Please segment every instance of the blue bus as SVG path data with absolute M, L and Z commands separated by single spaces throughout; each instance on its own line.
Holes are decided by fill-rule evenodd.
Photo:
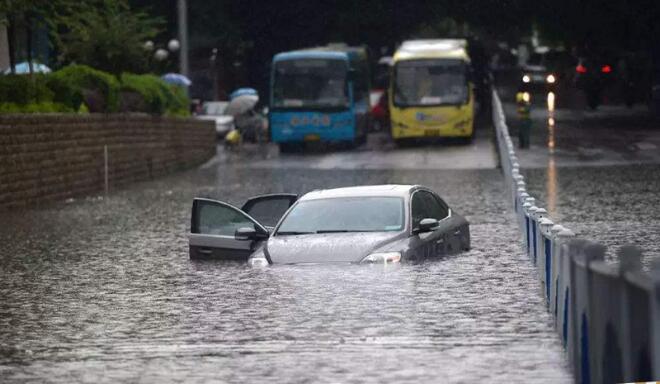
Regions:
M 368 127 L 369 75 L 366 50 L 360 47 L 328 46 L 281 53 L 274 56 L 272 64 L 270 95 L 269 123 L 271 140 L 279 144 L 281 152 L 289 152 L 304 148 L 306 142 L 343 143 L 353 146 L 365 141 Z

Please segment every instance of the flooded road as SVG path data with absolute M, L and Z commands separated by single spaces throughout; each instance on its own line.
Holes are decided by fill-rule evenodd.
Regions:
M 543 301 L 535 271 L 521 251 L 500 173 L 485 161 L 471 169 L 450 169 L 454 151 L 461 155 L 479 145 L 487 148 L 483 159 L 493 156 L 488 134 L 483 134 L 473 146 L 395 149 L 365 155 L 362 169 L 350 169 L 352 152 L 303 155 L 303 162 L 295 158 L 222 154 L 204 168 L 114 191 L 108 199 L 91 198 L 26 212 L 3 213 L 0 234 L 0 377 L 6 382 L 206 382 L 463 382 L 482 379 L 494 382 L 571 382 L 566 360 Z M 187 244 L 192 197 L 208 196 L 239 204 L 251 195 L 274 192 L 305 192 L 318 188 L 381 183 L 421 183 L 434 189 L 471 222 L 472 251 L 417 265 L 278 266 L 261 270 L 238 264 L 189 261 Z M 390 160 L 394 155 L 409 161 L 400 165 Z M 337 163 L 330 169 L 309 164 Z M 410 170 L 410 162 L 419 163 L 422 170 Z

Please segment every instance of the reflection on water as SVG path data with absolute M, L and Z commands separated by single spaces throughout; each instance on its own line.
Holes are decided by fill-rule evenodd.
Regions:
M 504 213 L 507 207 L 500 175 L 495 170 L 399 173 L 375 171 L 274 171 L 229 169 L 216 181 L 213 170 L 195 177 L 189 174 L 138 186 L 104 201 L 79 202 L 55 209 L 5 215 L 0 231 L 0 240 L 5 246 L 0 255 L 0 374 L 7 382 L 49 378 L 52 382 L 183 381 L 272 382 L 463 382 L 473 380 L 567 382 L 570 378 L 558 338 L 542 301 L 534 269 L 520 252 L 515 225 Z M 404 182 L 426 181 L 472 222 L 473 251 L 417 265 L 280 266 L 253 270 L 241 264 L 189 261 L 186 239 L 191 197 L 201 192 L 239 204 L 248 195 L 301 188 L 292 193 L 327 186 L 394 181 Z M 258 180 L 274 180 L 267 191 Z
M 548 135 L 547 146 L 549 152 L 547 170 L 547 205 L 548 212 L 551 217 L 555 216 L 556 212 L 557 194 L 557 173 L 554 156 L 555 150 L 555 95 L 553 92 L 549 92 L 547 96 L 548 116 L 547 123 L 548 129 Z

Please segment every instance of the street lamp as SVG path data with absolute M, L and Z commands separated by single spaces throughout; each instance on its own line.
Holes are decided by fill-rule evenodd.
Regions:
M 149 40 L 144 42 L 143 46 L 144 50 L 148 52 L 153 58 L 156 62 L 163 63 L 170 57 L 170 53 L 174 53 L 181 49 L 181 45 L 178 39 L 170 39 L 167 43 L 165 47 L 158 47 L 153 41 Z M 162 68 L 162 63 L 156 66 Z
M 154 49 L 154 42 L 150 40 L 147 40 L 143 45 L 143 47 L 145 50 L 150 52 L 151 51 Z
M 156 50 L 154 54 L 154 58 L 158 61 L 163 61 L 167 59 L 169 55 L 169 52 L 166 50 L 162 48 L 160 48 Z
M 180 49 L 180 44 L 178 40 L 176 39 L 172 39 L 168 42 L 167 46 L 169 51 L 174 53 Z

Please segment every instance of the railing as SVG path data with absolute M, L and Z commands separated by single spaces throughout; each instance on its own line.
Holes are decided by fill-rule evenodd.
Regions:
M 618 251 L 619 264 L 605 263 L 604 258 L 606 247 L 593 242 L 577 238 L 572 231 L 552 221 L 545 209 L 537 206 L 535 199 L 526 192 L 526 186 L 508 129 L 498 94 L 493 90 L 493 120 L 496 132 L 500 160 L 517 222 L 522 234 L 524 249 L 538 269 L 543 295 L 546 300 L 548 311 L 553 314 L 556 328 L 565 348 L 577 382 L 584 383 L 647 381 L 660 379 L 660 263 L 653 265 L 649 274 L 642 269 L 642 251 L 634 246 L 623 246 Z

